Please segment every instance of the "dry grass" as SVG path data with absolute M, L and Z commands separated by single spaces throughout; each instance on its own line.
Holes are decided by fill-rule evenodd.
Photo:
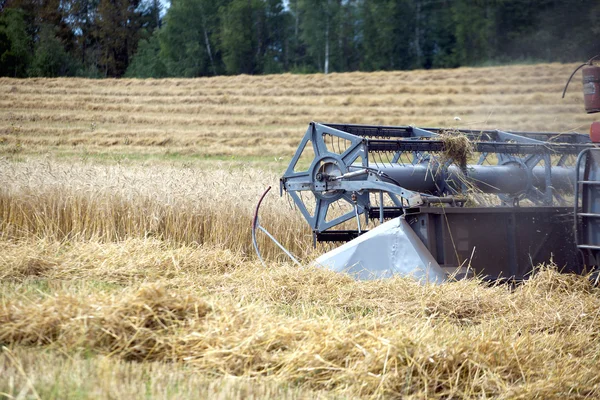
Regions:
M 357 73 L 322 75 L 288 75 L 223 77 L 191 79 L 137 80 L 36 79 L 18 80 L 3 77 L 0 81 L 0 154 L 35 154 L 48 152 L 59 155 L 120 154 L 127 156 L 143 154 L 169 158 L 174 153 L 183 156 L 287 158 L 292 155 L 309 121 L 455 127 L 454 116 L 462 117 L 461 127 L 527 130 L 585 131 L 594 118 L 584 114 L 580 83 L 576 80 L 564 101 L 560 96 L 565 81 L 574 67 L 571 63 L 542 65 L 401 72 Z
M 0 235 L 9 238 L 40 237 L 58 240 L 89 240 L 116 241 L 134 237 L 154 237 L 171 243 L 207 243 L 230 249 L 245 256 L 254 255 L 251 240 L 251 223 L 255 205 L 266 187 L 277 183 L 278 175 L 248 167 L 244 168 L 204 170 L 196 167 L 182 168 L 158 166 L 132 166 L 61 163 L 46 161 L 14 162 L 0 159 Z M 260 212 L 261 221 L 290 251 L 302 258 L 312 252 L 312 236 L 300 214 L 293 209 L 291 200 L 271 193 Z M 282 254 L 264 235 L 259 235 L 261 248 L 267 258 Z
M 324 395 L 320 393 L 291 387 L 287 384 L 257 379 L 250 380 L 231 376 L 221 377 L 202 375 L 186 365 L 152 362 L 134 363 L 107 356 L 91 357 L 85 354 L 64 355 L 53 351 L 44 351 L 21 348 L 17 347 L 11 350 L 5 349 L 0 354 L 0 395 L 4 398 L 83 399 L 147 399 L 151 398 L 170 399 L 215 399 L 219 400 L 232 399 L 271 399 L 276 398 L 295 399 L 318 398 Z
M 468 162 L 473 155 L 473 145 L 466 135 L 458 131 L 447 130 L 447 131 L 442 132 L 439 139 L 443 142 L 443 153 L 442 151 L 440 162 L 444 163 L 449 161 L 455 164 L 465 171 Z
M 365 282 L 311 267 L 297 268 L 263 237 L 259 245 L 268 258 L 266 268 L 255 258 L 250 243 L 250 222 L 256 201 L 267 185 L 275 185 L 311 119 L 333 122 L 430 125 L 456 128 L 455 116 L 460 115 L 463 126 L 523 130 L 584 130 L 594 117 L 583 114 L 577 84 L 562 103 L 559 92 L 573 65 L 551 65 L 403 72 L 152 80 L 0 79 L 0 358 L 0 398 L 34 398 L 314 398 L 531 398 L 600 397 L 597 371 L 600 293 L 585 277 L 566 276 L 545 268 L 521 287 L 490 286 L 476 280 L 422 287 L 407 279 Z M 261 223 L 307 264 L 314 255 L 307 225 L 286 199 L 271 194 L 261 210 Z M 461 165 L 464 151 L 451 155 Z
M 80 243 L 59 244 L 36 241 L 9 244 L 0 266 L 27 265 L 30 258 L 47 268 L 30 276 L 25 268 L 6 276 L 0 303 L 0 342 L 7 346 L 30 346 L 66 354 L 93 353 L 140 362 L 168 362 L 185 365 L 200 376 L 233 376 L 258 379 L 276 387 L 288 382 L 301 390 L 319 390 L 331 396 L 387 397 L 394 396 L 460 398 L 597 397 L 599 380 L 595 365 L 600 350 L 595 338 L 600 327 L 598 290 L 585 278 L 561 275 L 547 268 L 515 291 L 506 286 L 488 287 L 476 281 L 457 282 L 438 287 L 423 287 L 405 278 L 361 283 L 331 272 L 274 263 L 266 269 L 255 262 L 240 262 L 232 252 L 211 248 L 171 247 L 158 240 L 133 240 L 120 243 Z M 137 262 L 133 254 L 145 255 Z

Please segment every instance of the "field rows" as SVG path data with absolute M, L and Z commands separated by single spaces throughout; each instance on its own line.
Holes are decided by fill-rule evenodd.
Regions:
M 248 121 L 247 117 L 269 117 L 273 118 L 273 114 L 282 113 L 283 117 L 278 118 L 282 123 L 298 119 L 289 117 L 303 116 L 310 111 L 307 107 L 278 106 L 264 107 L 254 107 L 231 105 L 226 110 L 221 106 L 214 105 L 204 106 L 183 106 L 179 107 L 163 106 L 115 105 L 92 103 L 86 105 L 85 109 L 99 122 L 111 122 L 111 117 L 119 117 L 121 113 L 130 115 L 129 121 L 136 123 L 150 123 L 152 118 L 160 117 L 161 114 L 168 113 L 175 123 L 181 124 L 185 122 L 185 117 L 195 118 L 196 123 L 200 117 L 209 119 L 208 125 L 215 124 L 211 118 L 219 116 L 235 116 L 239 122 L 243 123 Z M 437 98 L 424 105 L 415 105 L 413 100 L 407 100 L 405 106 L 399 106 L 389 105 L 377 107 L 376 113 L 368 118 L 385 118 L 390 115 L 418 116 L 418 110 L 424 106 L 432 107 L 440 105 L 434 116 L 448 114 L 453 111 L 458 115 L 469 115 L 474 113 L 473 105 L 470 100 L 458 106 L 451 106 L 456 102 L 452 99 Z M 12 121 L 50 119 L 47 110 L 55 111 L 56 105 L 67 111 L 76 107 L 76 103 L 65 103 L 37 105 L 35 101 L 20 102 L 15 100 L 11 105 L 13 112 L 4 118 Z M 529 110 L 540 113 L 555 113 L 564 114 L 568 117 L 581 110 L 579 105 L 545 105 L 540 101 L 540 105 L 531 106 Z M 341 110 L 334 106 L 323 106 L 316 113 L 321 115 L 331 114 L 338 118 L 350 118 L 363 111 L 363 107 L 352 104 L 345 107 Z M 508 104 L 502 104 L 489 109 L 491 114 L 504 115 L 510 115 L 520 110 L 519 106 Z M 60 115 L 70 122 L 76 118 L 77 112 L 68 113 L 63 111 Z M 134 117 L 138 113 L 143 114 L 146 118 Z M 8 106 L 7 103 L 0 102 L 0 106 Z M 33 108 L 36 113 L 30 113 Z M 41 114 L 38 110 L 44 110 Z
M 422 82 L 412 85 L 400 84 L 389 84 L 385 79 L 372 82 L 366 82 L 360 86 L 341 80 L 331 87 L 325 86 L 312 86 L 310 81 L 299 83 L 299 87 L 281 87 L 275 82 L 268 86 L 262 85 L 245 85 L 226 89 L 205 87 L 182 89 L 169 87 L 169 81 L 161 80 L 153 81 L 158 89 L 148 90 L 144 87 L 130 87 L 126 85 L 116 88 L 97 87 L 66 89 L 62 87 L 43 87 L 37 88 L 28 86 L 20 87 L 12 85 L 14 81 L 0 81 L 8 85 L 4 89 L 5 93 L 16 96 L 30 94 L 51 95 L 76 95 L 90 97 L 123 97 L 129 101 L 139 96 L 156 97 L 166 97 L 178 99 L 198 98 L 203 99 L 209 97 L 220 96 L 219 101 L 226 102 L 236 97 L 293 97 L 300 98 L 316 96 L 362 96 L 383 95 L 391 96 L 412 94 L 435 95 L 439 94 L 454 95 L 466 94 L 477 95 L 486 95 L 493 94 L 502 95 L 543 93 L 565 87 L 558 82 L 527 83 L 510 85 L 500 84 L 492 81 L 464 82 L 445 82 L 441 84 Z M 161 91 L 161 84 L 166 86 Z
M 243 76 L 189 79 L 139 80 L 32 79 L 26 80 L 0 79 L 0 144 L 0 152 L 31 154 L 47 152 L 88 154 L 93 153 L 145 153 L 153 155 L 179 153 L 198 156 L 238 156 L 266 158 L 291 157 L 309 121 L 398 125 L 407 125 L 519 130 L 562 131 L 586 131 L 594 118 L 583 113 L 580 81 L 575 80 L 565 99 L 559 98 L 563 86 L 574 65 L 550 64 L 546 65 L 424 71 L 304 75 Z

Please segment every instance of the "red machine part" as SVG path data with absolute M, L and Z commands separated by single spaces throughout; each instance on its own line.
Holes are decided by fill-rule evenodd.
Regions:
M 596 143 L 600 143 L 600 122 L 593 122 L 590 128 L 590 137 L 592 142 Z
M 588 65 L 582 69 L 583 81 L 583 87 L 585 108 L 587 113 L 593 113 L 600 112 L 600 66 L 596 65 Z

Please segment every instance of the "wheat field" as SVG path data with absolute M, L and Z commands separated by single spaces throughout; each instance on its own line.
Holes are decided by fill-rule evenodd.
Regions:
M 267 266 L 256 258 L 250 240 L 250 225 L 256 202 L 267 186 L 278 187 L 278 181 L 310 121 L 571 132 L 586 132 L 595 116 L 584 114 L 580 81 L 573 81 L 565 99 L 559 97 L 574 64 L 548 64 L 427 71 L 301 75 L 244 76 L 167 80 L 0 79 L 0 398 L 296 398 L 596 398 L 600 396 L 597 362 L 600 355 L 600 291 L 585 277 L 559 274 L 552 266 L 540 266 L 534 277 L 521 286 L 489 285 L 475 279 L 423 287 L 408 279 L 362 282 L 310 266 L 310 261 L 327 249 L 312 246 L 311 231 L 287 198 L 270 193 L 261 211 L 261 223 L 304 263 L 299 269 L 263 236 L 259 241 Z

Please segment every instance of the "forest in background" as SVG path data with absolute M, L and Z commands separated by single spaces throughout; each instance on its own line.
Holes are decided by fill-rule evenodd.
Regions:
M 96 78 L 109 77 L 191 77 L 216 75 L 333 72 L 443 68 L 524 62 L 584 61 L 600 52 L 600 2 L 596 0 L 319 0 L 174 0 L 166 11 L 159 0 L 0 0 L 0 76 L 21 77 L 79 76 Z

